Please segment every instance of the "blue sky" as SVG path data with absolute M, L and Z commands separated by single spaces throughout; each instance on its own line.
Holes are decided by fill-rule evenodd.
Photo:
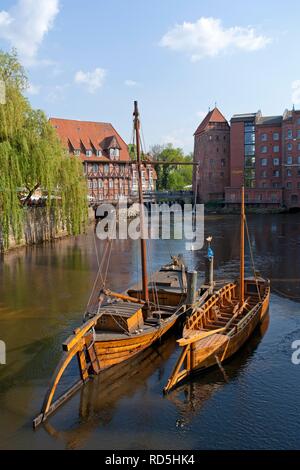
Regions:
M 204 115 L 215 102 L 228 119 L 235 113 L 262 110 L 264 114 L 279 114 L 293 103 L 300 108 L 300 67 L 299 58 L 300 28 L 300 2 L 293 0 L 251 0 L 251 2 L 215 0 L 110 0 L 0 0 L 0 48 L 4 50 L 16 47 L 27 70 L 31 85 L 28 95 L 33 106 L 44 109 L 48 116 L 112 122 L 126 141 L 131 142 L 133 100 L 139 99 L 146 146 L 170 142 L 190 152 L 193 148 L 193 133 Z

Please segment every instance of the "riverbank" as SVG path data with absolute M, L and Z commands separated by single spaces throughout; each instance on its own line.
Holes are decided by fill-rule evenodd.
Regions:
M 9 238 L 9 248 L 5 250 L 4 243 L 0 228 L 0 254 L 6 254 L 14 250 L 28 246 L 37 245 L 68 237 L 70 236 L 64 224 L 60 221 L 56 221 L 51 214 L 49 215 L 45 207 L 29 207 L 24 214 L 24 220 L 22 232 L 20 239 L 18 241 L 11 231 Z M 88 208 L 88 223 L 90 224 L 95 221 L 95 214 L 93 208 Z
M 225 206 L 218 204 L 206 204 L 205 207 L 205 214 L 209 215 L 209 214 L 232 215 L 240 214 L 240 206 Z M 289 213 L 288 209 L 281 207 L 263 207 L 247 206 L 246 209 L 247 213 L 252 214 L 285 214 Z

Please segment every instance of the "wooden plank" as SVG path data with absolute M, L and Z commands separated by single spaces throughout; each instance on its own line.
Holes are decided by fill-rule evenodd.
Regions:
M 58 399 L 53 403 L 49 410 L 46 414 L 42 413 L 35 419 L 34 418 L 33 425 L 34 429 L 35 429 L 40 426 L 43 422 L 45 422 L 50 415 L 51 415 L 61 406 L 68 400 L 86 383 L 81 380 L 75 384 L 66 392 Z

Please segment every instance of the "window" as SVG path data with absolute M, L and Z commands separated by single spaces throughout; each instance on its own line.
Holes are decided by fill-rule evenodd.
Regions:
M 220 175 L 223 179 L 224 176 L 224 172 L 221 172 Z
M 102 156 L 102 151 L 101 150 L 97 150 L 97 156 L 100 157 Z
M 288 156 L 287 159 L 287 163 L 288 165 L 292 165 L 293 164 L 293 160 L 292 156 Z
M 245 155 L 248 156 L 254 156 L 255 154 L 255 145 L 245 145 Z
M 114 187 L 113 180 L 110 180 L 109 183 L 109 189 L 113 189 Z
M 292 182 L 287 182 L 286 185 L 287 189 L 292 189 Z
M 261 141 L 263 141 L 263 142 L 268 140 L 268 137 L 266 133 L 265 133 L 261 135 Z
M 263 158 L 265 159 L 261 159 L 261 166 L 267 166 L 267 159 Z
M 279 133 L 278 132 L 274 132 L 276 133 L 273 133 L 273 139 L 274 141 L 278 141 L 280 136 L 279 137 Z
M 273 170 L 273 176 L 275 177 L 279 177 L 280 175 L 280 174 L 279 170 L 275 170 L 274 172 Z
M 292 177 L 292 172 L 289 168 L 286 173 L 287 178 L 288 177 Z
M 99 167 L 98 164 L 94 164 L 93 167 L 93 172 L 96 173 L 99 171 Z
M 299 169 L 297 173 L 298 175 L 299 177 L 300 175 L 300 171 Z
M 267 176 L 267 170 L 266 172 L 265 170 L 261 172 L 261 176 L 262 178 L 266 178 Z
M 81 153 L 80 149 L 76 149 L 75 151 L 74 149 L 74 155 L 76 156 L 80 156 L 81 154 Z
M 275 166 L 279 166 L 279 158 L 273 158 L 273 165 Z
M 255 125 L 252 124 L 254 123 L 245 123 L 245 132 L 248 133 L 246 132 L 250 132 L 254 133 L 255 131 Z
M 245 168 L 255 168 L 255 166 L 256 160 L 255 162 L 255 157 L 246 157 L 245 162 Z
M 290 142 L 287 146 L 287 150 L 290 151 L 292 151 L 293 147 L 293 146 Z
M 298 128 L 297 133 L 297 137 L 299 140 L 300 136 L 300 131 Z
M 267 146 L 262 146 L 261 149 L 261 153 L 267 153 Z
M 298 124 L 300 124 L 300 118 L 298 118 L 297 121 Z
M 98 188 L 98 184 L 97 180 L 93 180 L 93 189 L 97 189 Z
M 300 156 L 298 156 L 297 161 L 300 166 Z
M 300 143 L 298 143 L 298 150 L 300 150 Z
M 104 166 L 104 173 L 107 174 L 108 174 L 109 170 L 109 166 L 110 165 L 106 164 Z
M 103 180 L 99 179 L 98 181 L 98 185 L 99 189 L 102 189 L 103 187 Z
M 249 133 L 245 133 L 245 144 L 251 144 L 255 143 L 255 134 Z
M 221 166 L 224 167 L 226 166 L 226 160 L 225 159 L 221 159 Z
M 92 150 L 86 150 L 86 157 L 91 157 L 92 155 Z
M 91 189 L 93 188 L 93 185 L 92 180 L 88 180 L 88 188 Z
M 256 200 L 258 201 L 262 201 L 262 195 L 260 194 L 256 194 Z
M 261 188 L 265 188 L 266 186 L 266 182 L 262 182 L 260 185 Z
M 274 145 L 276 146 L 273 146 L 273 151 L 274 153 L 278 153 L 280 149 L 278 145 Z
M 276 189 L 280 188 L 280 183 L 276 182 L 274 182 L 273 181 L 272 186 L 275 190 L 276 187 Z
M 288 139 L 292 139 L 293 137 L 293 132 L 290 128 L 287 132 L 287 137 Z
M 115 148 L 116 149 L 110 149 L 110 157 L 113 159 L 118 159 L 120 155 L 120 153 L 119 149 Z

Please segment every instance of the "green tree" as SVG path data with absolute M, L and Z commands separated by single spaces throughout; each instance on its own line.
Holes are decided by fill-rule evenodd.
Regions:
M 157 182 L 157 190 L 182 190 L 187 186 L 192 184 L 193 167 L 184 165 L 156 165 L 155 169 L 158 177 Z M 185 163 L 186 162 L 193 161 L 193 157 L 191 154 L 185 157 L 183 150 L 179 148 L 175 148 L 170 144 L 166 146 L 157 146 L 152 147 L 151 152 L 155 160 L 168 163 L 177 162 Z
M 53 215 L 56 222 L 60 221 L 64 223 L 70 234 L 79 234 L 83 229 L 87 219 L 87 190 L 81 163 L 74 157 L 69 156 L 58 139 L 55 131 L 42 111 L 33 109 L 23 93 L 27 86 L 27 78 L 24 70 L 18 61 L 16 53 L 4 53 L 0 51 L 0 80 L 4 81 L 6 89 L 6 103 L 0 106 L 0 225 L 5 247 L 9 245 L 9 233 L 11 229 L 15 237 L 18 241 L 22 231 L 23 216 L 28 202 L 35 191 L 40 190 L 45 197 L 48 213 Z

